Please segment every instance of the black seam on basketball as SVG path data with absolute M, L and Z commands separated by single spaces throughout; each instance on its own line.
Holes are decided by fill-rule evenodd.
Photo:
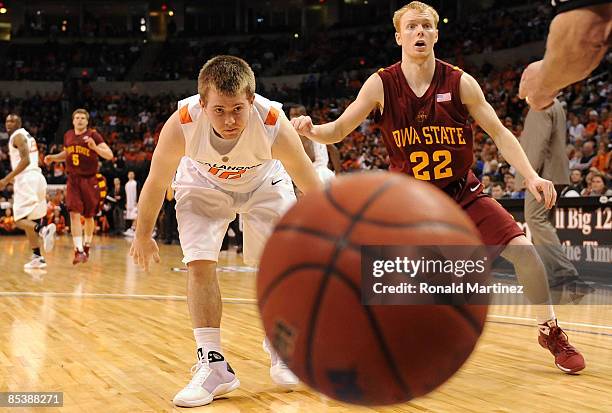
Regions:
M 296 265 L 295 265 L 288 268 L 275 278 L 261 295 L 258 301 L 259 305 L 259 308 L 263 310 L 269 296 L 280 283 L 290 276 L 294 275 L 298 271 L 305 269 L 325 269 L 327 264 L 319 263 L 301 263 Z
M 355 216 L 351 215 L 350 211 L 347 211 L 336 201 L 331 192 L 333 186 L 327 186 L 324 191 L 324 194 L 326 198 L 334 208 L 338 210 L 342 214 L 346 216 L 353 221 L 356 216 L 360 216 L 366 210 L 362 209 L 371 201 L 372 197 L 376 198 L 382 188 L 389 189 L 389 187 L 398 180 L 392 178 L 386 181 L 384 185 L 373 193 L 370 197 L 364 204 L 361 209 L 357 212 Z
M 330 275 L 334 273 L 335 263 L 340 253 L 347 245 L 345 242 L 348 237 L 365 212 L 374 202 L 380 196 L 392 186 L 394 180 L 388 180 L 369 197 L 355 215 L 350 217 L 351 220 L 345 232 L 339 239 L 335 246 L 334 252 L 324 271 L 321 283 L 313 304 L 312 311 L 306 337 L 307 337 L 305 360 L 306 372 L 313 386 L 316 384 L 312 364 L 312 348 L 315 329 L 322 299 L 327 287 Z M 407 394 L 411 394 L 410 389 L 401 376 L 397 377 L 398 383 L 402 390 Z M 388 368 L 394 373 L 395 364 L 389 354 L 386 358 L 388 362 Z M 324 192 L 329 200 L 331 197 L 330 191 L 331 187 L 327 187 Z M 380 337 L 380 340 L 384 341 L 384 337 Z
M 404 380 L 386 343 L 386 342 L 376 318 L 372 312 L 369 306 L 361 305 L 365 313 L 380 350 L 396 382 L 399 383 L 402 390 L 407 399 L 412 399 L 413 397 L 411 390 L 408 385 Z M 337 279 L 343 281 L 346 285 L 354 294 L 358 302 L 361 303 L 361 288 L 352 281 L 349 276 L 343 274 L 336 269 L 335 274 Z

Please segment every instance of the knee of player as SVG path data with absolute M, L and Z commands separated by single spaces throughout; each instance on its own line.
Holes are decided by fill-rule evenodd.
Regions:
M 198 277 L 207 277 L 216 275 L 216 271 L 217 263 L 216 261 L 206 260 L 196 260 L 190 262 L 187 264 L 188 272 L 190 276 Z
M 28 226 L 28 224 L 27 219 L 22 219 L 15 221 L 15 226 L 18 228 L 22 229 Z

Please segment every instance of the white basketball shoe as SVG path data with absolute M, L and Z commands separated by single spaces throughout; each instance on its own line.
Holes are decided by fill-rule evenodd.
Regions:
M 191 369 L 193 375 L 191 381 L 187 386 L 177 393 L 173 400 L 174 405 L 182 407 L 194 407 L 206 405 L 212 402 L 214 397 L 228 393 L 236 389 L 240 386 L 240 382 L 232 369 L 221 354 L 215 351 L 209 351 L 206 359 L 200 356 L 198 361 Z
M 278 385 L 290 388 L 299 384 L 299 380 L 287 366 L 272 347 L 265 337 L 263 344 L 264 351 L 270 356 L 271 360 L 270 375 L 273 381 Z
M 43 269 L 47 267 L 47 264 L 44 258 L 44 257 L 36 255 L 32 255 L 31 261 L 30 261 L 24 265 L 24 269 L 28 270 L 37 269 Z

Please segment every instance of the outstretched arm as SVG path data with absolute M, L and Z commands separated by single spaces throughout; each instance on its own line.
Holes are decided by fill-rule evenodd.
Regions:
M 382 107 L 384 104 L 384 92 L 382 80 L 378 74 L 374 72 L 366 81 L 362 87 L 355 101 L 351 103 L 337 120 L 327 123 L 319 125 L 313 125 L 312 120 L 309 116 L 301 116 L 291 120 L 292 124 L 299 134 L 305 136 L 314 141 L 325 144 L 330 144 L 339 142 L 360 125 L 367 117 L 370 112 L 377 107 Z
M 176 111 L 163 126 L 158 143 L 153 155 L 150 171 L 142 189 L 138 203 L 138 214 L 136 228 L 136 234 L 130 252 L 134 259 L 135 263 L 140 264 L 147 271 L 150 258 L 152 258 L 159 263 L 159 258 L 157 246 L 151 237 L 157 217 L 161 208 L 166 191 L 170 184 L 182 157 L 185 153 L 185 139 L 180 126 L 178 111 Z
M 528 99 L 529 104 L 536 110 L 542 110 L 551 104 L 552 100 L 561 89 L 586 77 L 595 69 L 607 51 L 610 35 L 612 31 L 612 4 L 608 3 L 589 7 L 581 8 L 561 13 L 555 17 L 551 23 L 547 40 L 546 51 L 543 60 L 532 63 L 525 70 L 522 76 L 519 91 L 519 97 Z
M 317 175 L 311 162 L 306 153 L 298 135 L 287 118 L 281 115 L 279 121 L 281 122 L 279 131 L 275 141 L 272 147 L 272 155 L 274 159 L 279 159 L 300 191 L 305 194 L 311 191 L 321 188 L 322 184 Z
M 470 114 L 483 129 L 490 135 L 504 157 L 525 179 L 525 186 L 533 194 L 537 201 L 541 201 L 540 191 L 544 194 L 545 206 L 550 209 L 556 202 L 556 193 L 553 182 L 540 178 L 531 165 L 518 141 L 510 131 L 502 125 L 495 111 L 486 100 L 480 86 L 473 77 L 464 72 L 461 79 L 460 88 L 460 94 L 463 104 L 467 107 Z

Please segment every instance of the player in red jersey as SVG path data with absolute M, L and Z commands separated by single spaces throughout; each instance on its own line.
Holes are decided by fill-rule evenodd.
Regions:
M 539 328 L 538 342 L 554 355 L 557 367 L 567 373 L 574 373 L 585 368 L 584 357 L 568 343 L 567 335 L 558 327 L 551 301 L 545 268 L 536 251 L 508 212 L 497 202 L 482 192 L 483 186 L 471 171 L 473 138 L 468 121 L 470 115 L 492 138 L 508 162 L 525 177 L 526 188 L 549 209 L 556 203 L 556 193 L 552 182 L 541 178 L 533 169 L 517 140 L 502 124 L 474 78 L 458 68 L 436 59 L 433 48 L 438 39 L 438 14 L 433 8 L 421 2 L 413 1 L 395 12 L 393 22 L 396 30 L 395 39 L 402 49 L 402 60 L 370 76 L 361 89 L 356 99 L 335 122 L 314 126 L 310 117 L 304 116 L 291 120 L 298 133 L 318 142 L 326 144 L 339 142 L 352 131 L 375 109 L 380 115 L 384 140 L 391 162 L 391 170 L 411 175 L 418 179 L 428 181 L 439 187 L 458 202 L 478 227 L 485 245 L 498 246 L 503 256 L 513 263 L 518 277 L 535 309 Z
M 90 247 L 95 227 L 94 217 L 98 211 L 100 200 L 100 192 L 106 188 L 100 188 L 100 181 L 98 174 L 98 156 L 108 160 L 113 158 L 113 153 L 98 132 L 88 127 L 89 113 L 84 109 L 78 109 L 73 112 L 72 117 L 74 129 L 68 130 L 64 136 L 64 150 L 58 154 L 45 156 L 44 161 L 47 165 L 53 162 L 66 162 L 67 182 L 66 205 L 70 215 L 70 227 L 75 248 L 73 264 L 84 263 L 88 260 Z M 84 229 L 81 223 L 81 215 L 84 219 Z

